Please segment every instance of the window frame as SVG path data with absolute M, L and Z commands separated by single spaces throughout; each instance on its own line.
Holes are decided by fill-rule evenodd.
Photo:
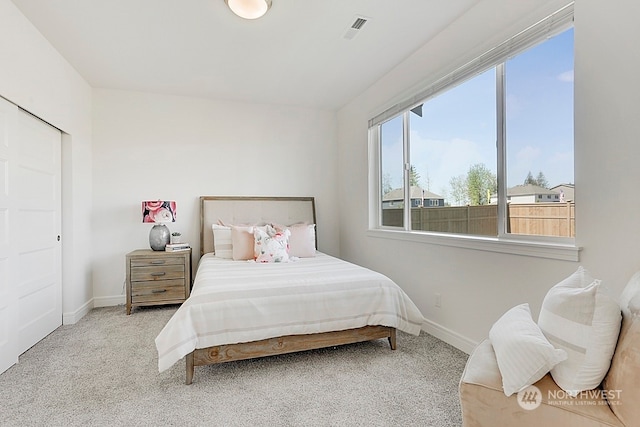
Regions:
M 505 180 L 506 163 L 505 120 L 506 99 L 505 88 L 505 64 L 508 59 L 572 27 L 573 23 L 573 2 L 555 13 L 533 25 L 490 51 L 436 81 L 414 95 L 388 109 L 369 120 L 369 225 L 368 236 L 402 240 L 495 252 L 574 261 L 578 261 L 580 249 L 575 243 L 575 238 L 523 235 L 507 233 L 507 199 Z M 497 152 L 498 204 L 498 228 L 496 237 L 451 233 L 442 233 L 411 230 L 411 211 L 409 178 L 410 170 L 410 111 L 440 94 L 494 67 L 496 69 Z M 403 227 L 386 226 L 382 225 L 382 166 L 381 127 L 383 123 L 402 115 L 403 137 L 403 174 L 404 198 Z

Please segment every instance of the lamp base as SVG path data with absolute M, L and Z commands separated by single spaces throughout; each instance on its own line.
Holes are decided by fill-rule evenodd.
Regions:
M 149 236 L 149 241 L 151 249 L 155 251 L 164 251 L 166 246 L 170 241 L 170 232 L 167 226 L 161 223 L 155 224 L 150 231 Z

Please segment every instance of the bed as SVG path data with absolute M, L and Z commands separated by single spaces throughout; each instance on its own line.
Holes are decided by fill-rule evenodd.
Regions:
M 386 338 L 392 349 L 396 349 L 396 329 L 418 335 L 424 319 L 417 307 L 397 285 L 384 275 L 317 251 L 315 203 L 312 197 L 224 197 L 202 196 L 200 200 L 200 257 L 191 295 L 176 312 L 156 338 L 159 372 L 164 371 L 184 357 L 186 361 L 186 384 L 192 383 L 196 366 L 274 355 Z M 273 223 L 289 225 L 304 224 L 314 231 L 308 238 L 313 239 L 313 255 L 292 258 L 289 262 L 260 262 L 231 259 L 223 254 L 223 242 L 214 242 L 213 224 L 248 224 Z

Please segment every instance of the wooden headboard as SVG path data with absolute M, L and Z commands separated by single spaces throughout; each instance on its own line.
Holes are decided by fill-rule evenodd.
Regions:
M 226 224 L 253 224 L 271 222 L 286 225 L 301 222 L 305 222 L 316 225 L 315 202 L 313 197 L 261 197 L 239 196 L 200 196 L 200 256 L 213 251 L 213 241 L 212 224 L 221 221 Z

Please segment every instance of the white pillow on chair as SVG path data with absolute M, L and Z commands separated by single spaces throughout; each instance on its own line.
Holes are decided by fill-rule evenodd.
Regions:
M 553 367 L 551 374 L 555 382 L 571 396 L 576 396 L 580 391 L 594 389 L 601 383 L 609 369 L 617 341 L 621 323 L 621 310 L 617 301 L 606 293 L 599 280 L 592 278 L 582 266 L 577 271 L 550 289 L 544 299 L 538 321 L 539 326 L 551 344 L 566 351 L 569 359 Z
M 503 384 L 504 395 L 509 396 L 535 383 L 545 375 L 556 365 L 567 358 L 567 353 L 563 350 L 554 348 L 545 337 L 539 327 L 532 319 L 529 305 L 525 303 L 517 306 L 506 312 L 492 327 L 489 334 L 490 341 L 494 349 Z

